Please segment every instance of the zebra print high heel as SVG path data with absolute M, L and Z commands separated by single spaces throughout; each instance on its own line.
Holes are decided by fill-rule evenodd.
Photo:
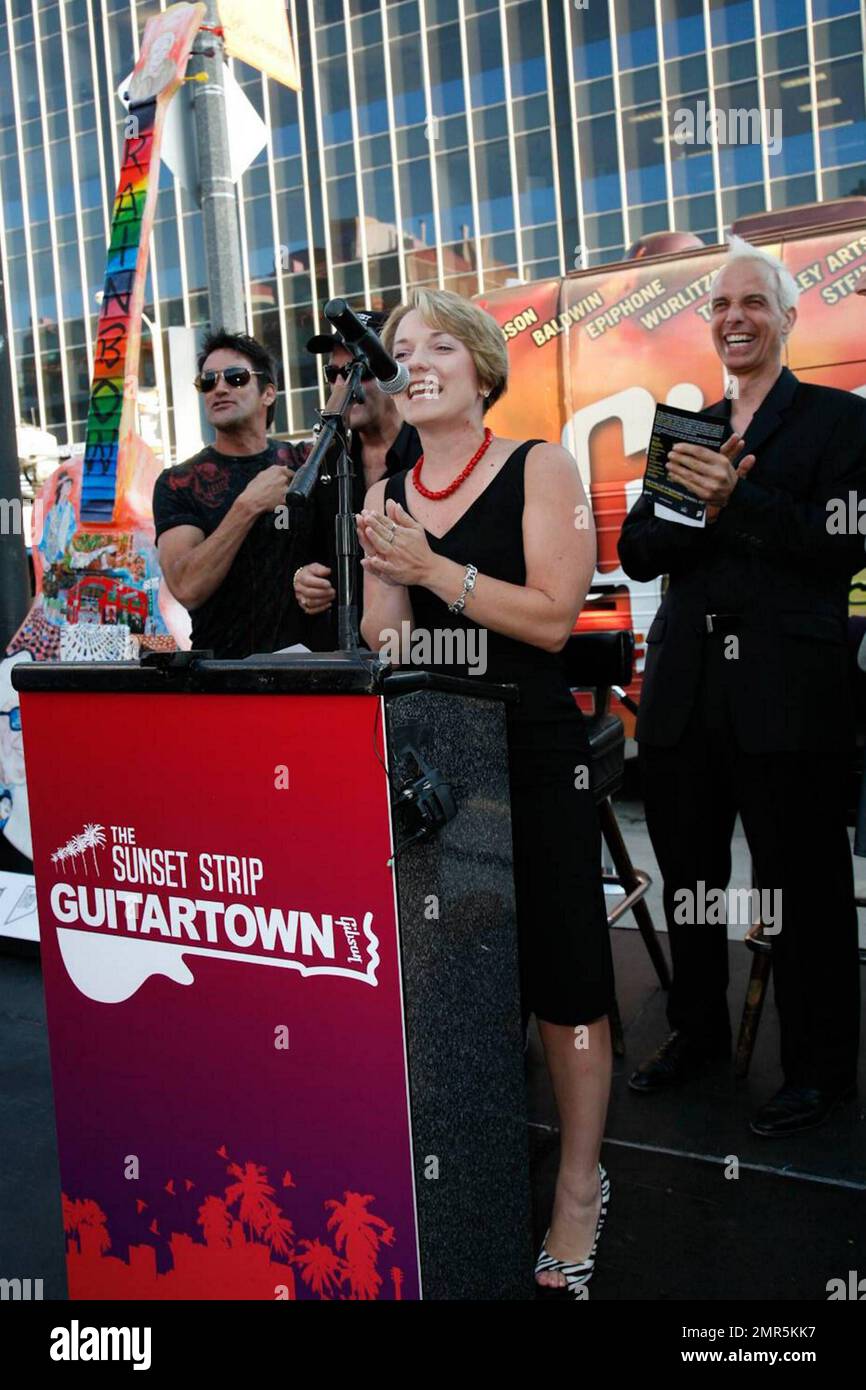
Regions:
M 546 1242 L 550 1234 L 549 1227 L 535 1269 L 536 1276 L 541 1272 L 550 1271 L 560 1273 L 564 1276 L 568 1292 L 577 1295 L 579 1289 L 588 1283 L 593 1273 L 600 1234 L 608 1211 L 610 1196 L 610 1181 L 605 1169 L 600 1163 L 598 1167 L 601 1190 L 601 1205 L 592 1247 L 588 1258 L 581 1262 L 570 1262 L 558 1260 L 549 1254 L 546 1247 Z

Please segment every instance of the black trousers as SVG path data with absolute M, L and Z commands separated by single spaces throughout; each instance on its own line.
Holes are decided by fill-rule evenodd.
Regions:
M 668 1007 L 669 1024 L 713 1051 L 730 1045 L 731 1033 L 727 1003 L 728 953 L 727 925 L 683 920 L 689 900 L 680 890 L 688 890 L 698 908 L 714 890 L 727 890 L 731 869 L 731 841 L 737 812 L 741 816 L 759 887 L 782 907 L 772 940 L 775 996 L 781 1031 L 781 1063 L 786 1083 L 834 1088 L 848 1086 L 856 1079 L 859 1031 L 859 953 L 852 864 L 845 817 L 845 781 L 849 768 L 845 756 L 815 752 L 745 753 L 739 745 L 730 718 L 732 688 L 737 678 L 736 661 L 726 658 L 724 636 L 712 635 L 705 640 L 703 673 L 698 696 L 683 738 L 672 749 L 640 745 L 647 825 L 663 878 L 665 911 L 674 968 Z

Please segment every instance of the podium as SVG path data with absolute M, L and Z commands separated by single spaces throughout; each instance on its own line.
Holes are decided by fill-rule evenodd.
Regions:
M 69 1293 L 72 1299 L 526 1299 L 534 1295 L 505 716 L 514 689 L 411 670 L 394 672 L 369 655 L 313 654 L 226 662 L 180 653 L 151 665 L 27 663 L 14 672 L 21 699 L 61 1176 Z

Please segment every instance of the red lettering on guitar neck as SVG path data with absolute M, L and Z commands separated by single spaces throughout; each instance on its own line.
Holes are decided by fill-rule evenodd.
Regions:
M 104 366 L 110 373 L 124 358 L 127 339 L 127 326 L 125 322 L 120 320 L 114 320 L 109 323 L 100 322 L 97 343 L 95 366 Z
M 127 173 L 130 168 L 140 172 L 145 172 L 148 168 L 150 163 L 153 140 L 153 130 L 129 139 L 126 149 L 126 157 L 122 172 Z

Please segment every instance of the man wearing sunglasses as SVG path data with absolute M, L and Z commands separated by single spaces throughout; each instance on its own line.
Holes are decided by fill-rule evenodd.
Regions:
M 367 490 L 375 481 L 413 466 L 422 452 L 416 429 L 402 422 L 392 397 L 381 391 L 374 377 L 363 377 L 364 402 L 352 404 L 348 419 L 351 432 L 350 452 L 354 474 L 353 513 L 362 511 Z M 307 627 L 306 643 L 317 650 L 334 650 L 337 640 L 335 601 L 336 559 L 335 521 L 337 506 L 337 485 L 331 484 L 316 489 L 308 563 L 299 566 L 294 577 L 295 594 L 300 606 L 311 619 Z M 307 344 L 307 351 L 329 357 L 323 371 L 329 392 L 326 409 L 335 409 L 344 392 L 352 354 L 341 336 L 334 331 L 313 336 Z M 388 314 L 367 309 L 354 311 L 365 326 L 379 334 Z M 355 585 L 359 621 L 362 609 L 363 573 L 359 563 L 356 570 Z
M 154 489 L 153 508 L 161 568 L 170 593 L 191 613 L 193 647 L 211 649 L 218 658 L 242 658 L 256 652 L 270 652 L 306 639 L 304 620 L 292 590 L 296 537 L 291 530 L 278 526 L 274 510 L 283 506 L 293 473 L 306 456 L 309 447 L 267 440 L 267 430 L 273 420 L 277 391 L 275 366 L 267 350 L 252 337 L 220 331 L 207 336 L 198 359 L 197 389 L 203 394 L 206 414 L 215 431 L 215 442 L 191 459 L 162 473 Z

